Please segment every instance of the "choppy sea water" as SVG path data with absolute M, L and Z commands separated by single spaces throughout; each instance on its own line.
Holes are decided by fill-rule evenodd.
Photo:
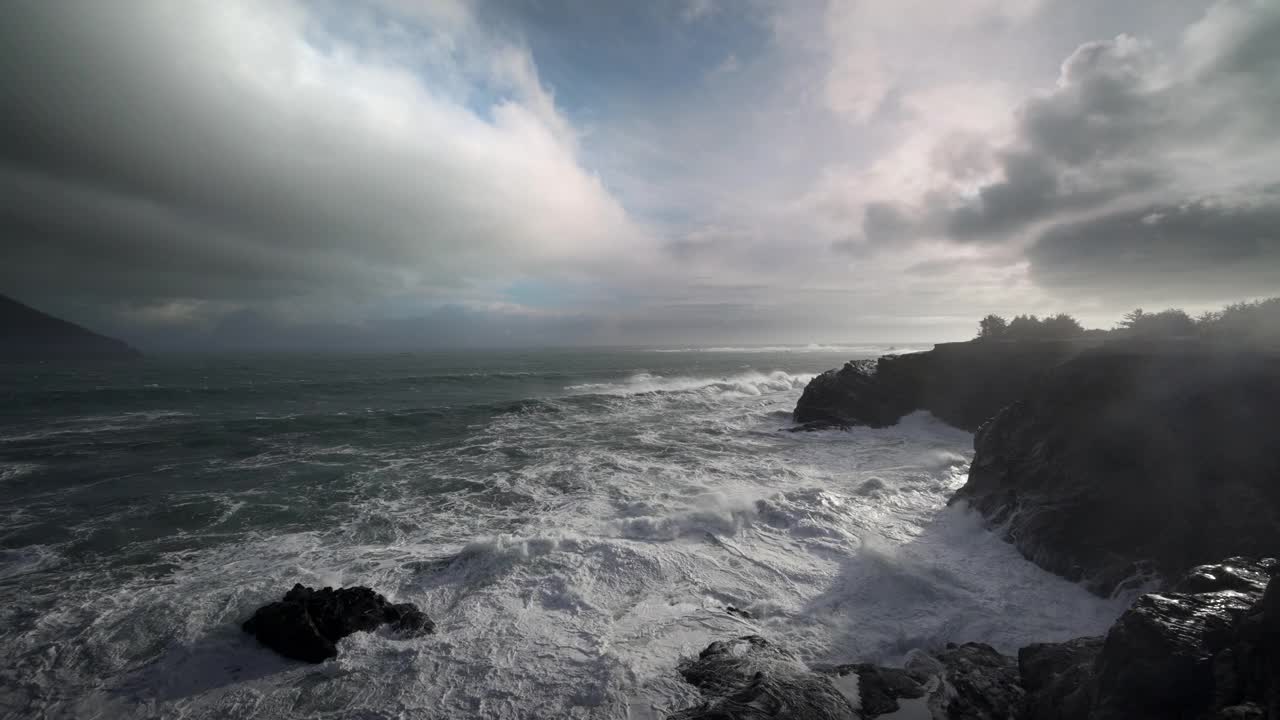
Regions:
M 813 664 L 898 659 L 909 649 L 979 639 L 1003 650 L 1103 631 L 1123 608 L 1039 570 L 947 498 L 965 480 L 973 437 L 918 413 L 890 429 L 789 433 L 790 412 L 812 374 L 885 348 L 774 347 L 372 356 L 156 357 L 135 365 L 88 369 L 0 366 L 0 714 L 6 717 L 329 718 L 653 718 L 696 701 L 675 666 L 713 640 L 756 632 L 791 647 Z M 438 634 L 413 641 L 361 633 L 341 641 L 339 658 L 318 667 L 282 660 L 239 631 L 239 622 L 297 582 L 313 585 L 367 584 L 396 601 L 414 601 L 437 622 Z M 749 620 L 726 612 L 728 605 L 750 611 Z

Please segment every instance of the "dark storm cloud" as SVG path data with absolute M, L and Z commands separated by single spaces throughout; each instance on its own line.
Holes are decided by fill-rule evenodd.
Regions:
M 867 241 L 874 245 L 883 245 L 899 241 L 909 237 L 913 229 L 909 218 L 890 204 L 884 203 L 872 203 L 867 206 L 864 212 L 863 228 Z
M 964 196 L 927 198 L 913 213 L 902 209 L 900 215 L 911 216 L 915 236 L 942 235 L 961 241 L 1002 242 L 1030 229 L 1079 220 L 1080 214 L 1115 212 L 1116 206 L 1142 207 L 1160 195 L 1171 203 L 1274 181 L 1279 173 L 1265 159 L 1277 157 L 1274 130 L 1280 119 L 1280 2 L 1219 2 L 1189 32 L 1174 54 L 1164 54 L 1142 41 L 1127 36 L 1082 45 L 1063 63 L 1056 87 L 1026 101 L 1019 110 L 1014 139 L 996 156 L 1001 177 Z M 870 214 L 864 222 L 864 235 L 871 237 L 876 227 Z M 1041 248 L 1061 235 L 1049 233 L 1040 241 Z
M 1084 44 L 1064 62 L 1056 90 L 1025 102 L 1020 112 L 1015 150 L 1005 151 L 999 159 L 1003 179 L 979 188 L 976 198 L 950 210 L 943 218 L 942 228 L 955 239 L 997 241 L 1031 224 L 1053 218 L 1061 213 L 1087 210 L 1133 193 L 1151 190 L 1168 179 L 1158 156 L 1169 146 L 1160 143 L 1178 142 L 1168 114 L 1172 101 L 1164 89 L 1153 89 L 1147 47 L 1135 40 L 1123 36 L 1113 41 Z
M 1280 287 L 1280 192 L 1270 192 L 1253 198 L 1205 199 L 1174 206 L 1159 205 L 1105 215 L 1080 222 L 1060 225 L 1044 233 L 1028 251 L 1032 276 L 1040 285 L 1057 290 L 1151 299 L 1205 299 L 1271 293 Z
M 504 95 L 481 115 L 441 89 L 461 82 L 439 80 L 429 91 L 406 67 L 330 33 L 308 14 L 313 8 L 284 2 L 183 4 L 142 0 L 124 5 L 70 1 L 6 3 L 0 14 L 0 220 L 6 240 L 0 250 L 0 287 L 28 296 L 80 294 L 111 302 L 160 302 L 174 298 L 255 301 L 459 288 L 470 278 L 494 278 L 588 254 L 629 233 L 627 218 L 596 179 L 577 167 L 571 137 L 519 50 L 490 44 L 479 72 L 487 89 Z M 413 40 L 424 47 L 420 68 L 434 77 L 465 72 L 455 54 L 434 65 L 430 45 L 451 42 L 425 31 Z M 344 6 L 344 30 L 360 35 L 360 8 Z
M 284 141 L 270 120 L 235 105 L 262 99 L 208 90 L 217 80 L 214 66 L 173 68 L 165 60 L 194 59 L 175 48 L 148 47 L 145 28 L 139 28 L 139 45 L 127 44 L 127 15 L 66 3 L 21 3 L 8 6 L 0 35 L 0 68 L 4 69 L 3 100 L 6 110 L 0 135 L 3 193 L 0 203 L 7 231 L 3 282 L 16 288 L 53 281 L 114 297 L 171 296 L 176 293 L 218 297 L 289 293 L 293 282 L 332 281 L 335 258 L 320 258 L 353 228 L 323 197 L 308 198 L 300 186 L 309 157 L 287 153 L 273 154 L 271 143 Z M 217 58 L 193 58 L 213 65 Z M 71 18 L 82 11 L 93 17 Z

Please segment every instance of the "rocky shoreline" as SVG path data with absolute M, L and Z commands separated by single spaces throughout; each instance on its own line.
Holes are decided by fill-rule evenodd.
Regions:
M 1280 422 L 1280 354 L 1191 343 L 1095 343 L 1045 341 L 955 343 L 921 353 L 855 363 L 821 374 L 807 386 L 793 416 L 802 429 L 891 425 L 910 412 L 927 410 L 945 422 L 976 433 L 969 479 L 950 502 L 967 504 L 1035 564 L 1106 596 L 1143 586 L 1160 588 L 1139 596 L 1103 636 L 1026 646 L 1012 658 L 980 642 L 911 651 L 900 669 L 864 663 L 814 669 L 792 651 L 757 635 L 719 640 L 678 667 L 683 679 L 698 689 L 702 702 L 668 716 L 676 720 L 863 720 L 875 718 L 994 720 L 1225 720 L 1280 719 L 1280 562 L 1271 558 L 1280 547 L 1280 453 L 1272 440 Z M 367 588 L 313 590 L 299 586 L 246 622 L 243 628 L 283 655 L 316 663 L 334 656 L 341 636 L 386 625 L 401 637 L 432 633 L 434 624 L 412 604 L 395 605 Z
M 927 410 L 945 422 L 976 433 L 969 479 L 951 501 L 966 503 L 1033 562 L 1105 597 L 1127 586 L 1168 583 L 1195 566 L 1235 555 L 1268 556 L 1280 548 L 1280 454 L 1274 447 L 1275 428 L 1280 428 L 1280 353 L 1193 342 L 1117 342 L 1088 345 L 1066 342 L 974 342 L 940 345 L 932 351 L 850 364 L 816 377 L 804 391 L 793 417 L 803 428 L 891 425 L 910 411 Z
M 1272 441 L 1280 420 L 1280 353 L 1193 342 L 1092 342 L 959 342 L 922 353 L 849 363 L 812 380 L 793 412 L 800 429 L 892 425 L 911 411 L 926 410 L 955 427 L 977 432 L 969 479 L 951 501 L 966 503 L 1032 561 L 1103 596 L 1142 585 L 1162 588 L 1140 596 L 1104 636 L 1023 647 L 1014 659 L 980 643 L 911 652 L 902 669 L 863 664 L 810 670 L 787 651 L 756 635 L 714 643 L 680 669 L 706 700 L 674 716 L 686 720 L 781 718 L 961 718 L 969 720 L 1067 720 L 1280 718 L 1280 580 L 1280 563 L 1265 557 L 1280 548 L 1280 455 Z
M 902 669 L 860 664 L 810 670 L 790 652 L 756 635 L 715 642 L 679 669 L 684 678 L 703 692 L 704 703 L 671 716 L 680 720 L 865 720 L 882 717 L 971 720 L 1248 720 L 1280 717 L 1280 581 L 1272 578 L 1280 568 L 1275 560 L 1234 559 L 1195 568 L 1167 592 L 1141 595 L 1104 636 L 1027 646 L 1010 658 L 979 642 L 948 646 L 932 652 L 912 651 Z
M 1280 355 L 1196 345 L 1153 346 L 1120 344 L 1083 353 L 1049 370 L 1023 396 L 995 414 L 975 435 L 975 452 L 968 480 L 951 501 L 968 503 L 1034 563 L 1106 596 L 1134 580 L 1167 584 L 1195 566 L 1235 555 L 1268 556 L 1280 550 L 1280 455 L 1275 446 L 1276 429 L 1280 427 Z
M 1098 343 L 1085 340 L 1059 340 L 1026 342 L 990 341 L 940 344 L 928 352 L 884 356 L 873 360 L 851 361 L 841 368 L 823 373 L 808 383 L 793 413 L 794 421 L 805 429 L 857 426 L 884 427 L 896 424 L 904 415 L 923 409 L 951 425 L 972 432 L 1007 405 L 1021 398 L 1046 370 Z

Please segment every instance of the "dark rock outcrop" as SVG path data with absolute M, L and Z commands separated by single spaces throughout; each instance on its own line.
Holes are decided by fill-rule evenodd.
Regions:
M 1105 638 L 1086 638 L 1060 644 L 1032 645 L 1019 651 L 1020 679 L 1028 697 L 1024 717 L 1030 720 L 1192 720 L 1202 718 L 1280 718 L 1280 619 L 1266 601 L 1266 595 L 1280 591 L 1280 581 L 1268 578 L 1278 567 L 1276 562 L 1233 558 L 1218 564 L 1196 568 L 1169 592 L 1143 595 L 1112 627 Z
M 372 631 L 387 623 L 398 636 L 409 637 L 432 633 L 435 624 L 415 606 L 409 603 L 392 604 L 383 596 L 366 587 L 341 588 L 336 590 L 329 587 L 317 590 L 297 584 L 279 601 L 263 606 L 241 627 L 244 631 L 254 635 L 260 642 L 286 657 L 316 664 L 337 655 L 336 643 L 342 638 L 355 632 Z
M 668 716 L 673 720 L 856 720 L 858 716 L 851 705 L 826 676 L 812 672 L 791 653 L 759 636 L 752 635 L 730 640 L 712 642 L 696 659 L 682 664 L 680 671 L 685 680 L 699 689 L 707 699 L 699 705 Z
M 1021 397 L 978 431 L 968 481 L 952 500 L 964 500 L 998 526 L 1028 559 L 1070 580 L 1083 580 L 1094 591 L 1105 596 L 1134 575 L 1171 579 L 1198 564 L 1233 555 L 1267 555 L 1280 546 L 1280 452 L 1276 451 L 1275 428 L 1280 427 L 1280 355 L 1223 351 L 1195 344 L 1117 344 L 1084 353 L 1050 370 Z
M 863 664 L 837 668 L 838 674 L 852 670 L 858 673 L 859 717 L 868 719 L 902 711 L 904 702 L 913 701 L 917 703 L 913 716 L 953 720 L 1010 720 L 1017 716 L 1024 704 L 1024 691 L 1019 683 L 1017 662 L 983 643 L 966 643 L 961 645 L 949 644 L 941 651 L 931 654 L 912 652 L 903 670 Z
M 963 343 L 938 344 L 931 352 L 884 356 L 878 359 L 849 362 L 843 368 L 822 373 L 807 385 L 792 415 L 795 421 L 808 427 L 891 426 L 913 411 L 926 410 L 950 425 L 972 431 L 1022 395 L 1042 372 L 1078 352 L 1086 341 L 976 341 Z
M 946 717 L 955 720 L 1005 720 L 1016 717 L 1024 703 L 1024 692 L 1019 683 L 1018 666 L 1014 659 L 1000 654 L 991 647 L 980 643 L 968 643 L 958 646 L 951 645 L 937 656 L 945 669 L 943 675 L 946 689 Z
M 1103 646 L 1103 637 L 1084 637 L 1061 643 L 1043 643 L 1030 645 L 1018 651 L 1019 678 L 1027 697 L 1024 716 L 1041 720 L 1065 720 L 1089 717 L 1094 699 L 1093 678 L 1093 666 Z
M 121 341 L 95 333 L 75 324 L 46 314 L 0 294 L 0 361 L 129 359 L 141 357 L 138 351 Z
M 702 690 L 705 702 L 670 716 L 673 720 L 867 720 L 903 710 L 906 702 L 915 703 L 917 712 L 933 717 L 961 720 L 1008 720 L 1016 716 L 1023 702 L 1016 661 L 983 644 L 950 645 L 938 654 L 914 653 L 904 669 L 865 664 L 845 665 L 820 671 L 810 670 L 791 653 L 758 636 L 746 636 L 732 640 L 712 642 L 696 659 L 685 662 L 679 670 L 687 681 Z
M 680 668 L 684 678 L 703 692 L 704 703 L 669 716 L 681 720 L 791 720 L 867 719 L 890 715 L 938 720 L 1280 720 L 1280 562 L 1236 557 L 1194 568 L 1167 592 L 1142 595 L 1103 636 L 1032 645 L 1021 649 L 1016 660 L 980 643 L 952 645 L 931 654 L 913 650 L 902 669 L 863 663 L 812 671 L 791 653 L 756 635 L 714 643 Z

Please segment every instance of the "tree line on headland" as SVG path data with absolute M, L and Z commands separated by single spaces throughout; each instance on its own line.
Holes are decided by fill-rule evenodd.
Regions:
M 1172 308 L 1150 313 L 1139 308 L 1125 314 L 1113 330 L 1085 329 L 1077 319 L 1065 313 L 1040 318 L 1035 315 L 1019 315 L 1010 320 L 993 313 L 980 320 L 976 340 L 1056 340 L 1090 336 L 1125 337 L 1143 339 L 1195 339 L 1247 343 L 1280 343 L 1280 296 L 1258 301 L 1236 303 L 1193 317 L 1183 310 Z

